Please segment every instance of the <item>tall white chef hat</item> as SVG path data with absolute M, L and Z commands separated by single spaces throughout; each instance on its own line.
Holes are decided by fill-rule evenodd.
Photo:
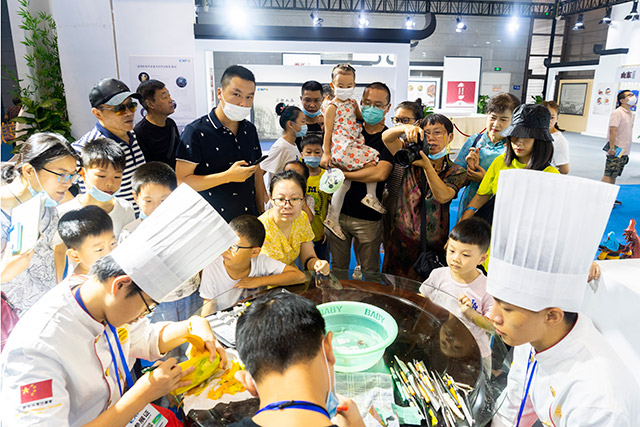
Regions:
M 494 211 L 487 290 L 493 296 L 508 303 L 534 311 L 550 307 L 557 307 L 565 311 L 576 312 L 580 309 L 587 285 L 588 272 L 603 234 L 618 191 L 618 186 L 581 178 L 530 170 L 505 170 L 500 173 Z
M 130 236 L 110 254 L 113 258 L 141 289 L 157 302 L 162 302 L 179 286 L 205 267 L 237 241 L 237 236 L 215 209 L 188 185 L 182 184 L 146 219 L 142 222 Z

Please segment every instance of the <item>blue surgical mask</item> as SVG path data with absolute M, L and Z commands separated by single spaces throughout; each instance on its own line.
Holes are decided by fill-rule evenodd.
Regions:
M 373 106 L 364 106 L 362 109 L 362 116 L 365 122 L 370 125 L 375 125 L 382 121 L 384 116 L 384 110 Z
M 312 113 L 308 112 L 303 106 L 302 109 L 302 110 L 305 115 L 310 118 L 314 118 L 321 114 L 322 111 L 320 110 L 316 111 L 318 112 Z
M 427 155 L 429 159 L 434 160 L 440 159 L 448 154 L 448 148 L 446 145 L 441 151 L 435 154 L 429 154 Z
M 308 129 L 308 125 L 304 124 L 303 126 L 302 124 L 300 131 L 297 131 L 295 135 L 296 135 L 296 137 L 300 138 L 304 137 L 307 133 Z
M 337 414 L 337 409 L 339 404 L 339 400 L 335 393 L 335 376 L 331 376 L 331 373 L 326 355 L 323 343 L 322 345 L 323 353 L 325 360 L 326 365 L 329 378 L 329 391 L 326 402 L 326 409 L 331 419 Z M 333 378 L 333 382 L 331 379 Z
M 311 168 L 316 168 L 320 166 L 321 158 L 322 157 L 314 156 L 308 156 L 303 158 L 304 163 L 308 165 Z
M 139 219 L 143 220 L 149 217 L 148 216 L 147 214 L 146 214 L 141 210 L 140 209 L 139 215 Z
M 44 198 L 44 207 L 57 207 L 60 203 L 52 198 L 46 191 L 42 190 L 37 193 L 29 183 L 28 189 L 33 198 L 37 196 Z M 41 188 L 43 188 L 39 181 L 37 173 L 35 173 L 36 179 Z
M 120 191 L 120 189 L 119 189 L 113 194 L 109 194 L 99 189 L 95 186 L 91 186 L 93 187 L 88 188 L 87 193 L 92 197 L 98 201 L 101 202 L 107 202 L 113 199 Z

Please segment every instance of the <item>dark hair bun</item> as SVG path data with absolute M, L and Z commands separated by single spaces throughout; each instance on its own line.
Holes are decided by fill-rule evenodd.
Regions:
M 417 98 L 414 102 L 421 108 L 423 108 L 423 102 L 421 98 Z
M 1 166 L 1 179 L 3 184 L 7 184 L 11 183 L 15 179 L 17 172 L 15 165 L 15 164 L 7 162 L 3 162 Z
M 286 105 L 285 103 L 278 103 L 275 108 L 275 111 L 278 116 L 282 115 L 282 114 L 287 106 Z

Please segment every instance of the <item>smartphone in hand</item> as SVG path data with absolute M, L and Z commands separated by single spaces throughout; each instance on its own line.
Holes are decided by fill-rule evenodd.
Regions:
M 263 161 L 269 156 L 267 155 L 263 155 L 263 156 L 253 161 L 250 162 L 249 161 L 247 166 L 252 166 L 260 164 Z

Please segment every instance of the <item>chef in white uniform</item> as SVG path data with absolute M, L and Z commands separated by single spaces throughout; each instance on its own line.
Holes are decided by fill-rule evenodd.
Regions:
M 501 173 L 495 205 L 487 290 L 495 299 L 495 304 L 489 316 L 504 342 L 514 347 L 514 358 L 505 392 L 506 398 L 492 422 L 493 426 L 530 426 L 539 419 L 542 425 L 579 427 L 598 426 L 623 427 L 640 426 L 640 388 L 614 350 L 586 316 L 578 313 L 586 292 L 591 292 L 586 283 L 589 269 L 605 227 L 618 190 L 616 186 L 580 178 L 525 170 L 509 170 Z
M 182 283 L 206 266 L 237 240 L 236 235 L 212 207 L 190 187 L 183 185 L 174 191 L 136 230 L 125 242 L 110 254 L 97 261 L 88 280 L 74 288 L 62 283 L 51 290 L 22 317 L 9 338 L 0 360 L 1 386 L 0 414 L 3 426 L 79 426 L 83 425 L 126 426 L 136 415 L 152 408 L 148 404 L 176 388 L 188 384 L 181 379 L 192 370 L 181 371 L 174 358 L 162 362 L 158 368 L 133 383 L 128 367 L 136 357 L 154 361 L 182 343 L 188 333 L 201 336 L 214 359 L 216 351 L 224 358 L 224 352 L 217 342 L 206 319 L 195 316 L 183 322 L 166 322 L 151 324 L 145 315 Z

